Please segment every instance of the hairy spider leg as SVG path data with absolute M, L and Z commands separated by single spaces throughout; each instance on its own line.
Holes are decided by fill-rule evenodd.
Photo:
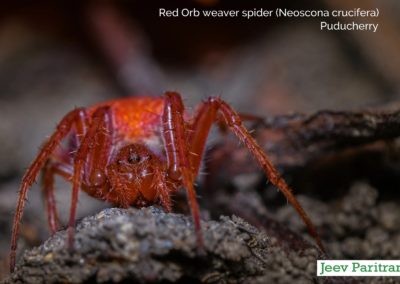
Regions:
M 224 101 L 217 97 L 212 97 L 202 104 L 198 110 L 192 126 L 193 131 L 190 137 L 189 144 L 191 147 L 190 152 L 195 153 L 191 157 L 191 162 L 193 173 L 197 174 L 200 164 L 207 138 L 211 127 L 214 122 L 218 121 L 218 115 L 221 115 L 226 125 L 245 145 L 262 168 L 270 182 L 278 188 L 282 192 L 298 213 L 307 227 L 310 234 L 315 240 L 320 249 L 325 252 L 324 247 L 315 227 L 302 207 L 292 193 L 290 188 L 281 176 L 261 147 L 257 143 L 246 128 L 242 125 L 242 121 L 239 115 Z
M 190 153 L 191 155 L 190 160 L 194 176 L 197 176 L 199 170 L 206 144 L 210 129 L 213 124 L 216 124 L 220 132 L 225 134 L 228 129 L 228 125 L 225 123 L 224 118 L 221 113 L 218 113 L 218 105 L 206 101 L 200 105 L 195 114 L 191 122 L 188 143 L 191 147 L 190 148 Z M 264 119 L 260 117 L 255 115 L 242 113 L 237 113 L 242 121 L 249 121 L 253 122 L 260 123 L 264 121 Z
M 67 181 L 71 181 L 74 172 L 71 163 L 70 156 L 67 150 L 58 147 L 50 158 L 43 171 L 43 180 L 44 192 L 47 208 L 49 226 L 51 234 L 55 233 L 58 227 L 58 219 L 54 194 L 54 175 L 57 174 L 61 176 Z M 88 153 L 87 162 L 87 166 L 84 171 L 84 173 L 89 174 L 89 177 L 85 177 L 86 183 L 95 186 L 101 185 L 104 181 L 106 177 L 104 172 L 106 167 L 110 152 L 111 143 L 108 139 L 110 136 L 110 118 L 107 118 L 108 127 L 96 134 L 96 147 Z M 80 124 L 81 126 L 71 138 L 70 144 L 72 144 L 74 149 L 78 150 L 83 138 L 83 133 L 87 133 L 82 128 L 83 123 L 88 124 L 86 120 Z
M 43 169 L 43 191 L 47 208 L 49 228 L 52 235 L 57 231 L 59 222 L 55 197 L 54 196 L 54 177 L 56 174 L 62 177 L 67 181 L 71 181 L 73 174 L 71 155 L 70 151 L 77 151 L 86 131 L 87 125 L 89 124 L 88 115 L 86 112 L 80 116 L 80 122 L 75 124 L 75 130 L 70 138 L 68 149 L 63 149 L 60 144 L 53 152 Z
M 182 100 L 179 94 L 174 92 L 167 92 L 165 95 L 165 101 L 164 110 L 162 115 L 163 131 L 163 135 L 165 142 L 167 161 L 167 172 L 170 179 L 177 181 L 181 176 L 186 192 L 194 222 L 199 247 L 203 248 L 203 239 L 201 231 L 199 209 L 193 184 L 194 176 L 191 167 L 189 157 L 189 148 L 187 139 L 188 133 L 186 126 L 186 123 L 183 117 L 184 112 L 184 108 Z
M 75 228 L 75 222 L 78 199 L 79 191 L 81 187 L 83 178 L 87 184 L 94 187 L 95 189 L 102 185 L 106 178 L 105 175 L 105 171 L 110 155 L 112 143 L 112 120 L 111 111 L 109 106 L 99 108 L 93 113 L 90 125 L 81 143 L 74 159 L 73 186 L 70 212 L 68 228 L 68 246 L 71 250 L 73 247 Z
M 73 171 L 70 165 L 65 164 L 60 162 L 55 162 L 51 160 L 48 160 L 43 169 L 43 176 L 42 180 L 43 184 L 43 192 L 47 211 L 49 228 L 51 235 L 53 235 L 57 230 L 59 226 L 59 220 L 57 210 L 56 202 L 54 194 L 54 177 L 56 174 L 62 176 L 66 181 L 71 180 Z
M 35 159 L 24 175 L 22 180 L 15 214 L 13 222 L 10 257 L 10 271 L 13 272 L 15 267 L 17 242 L 19 227 L 22 217 L 28 190 L 32 185 L 40 171 L 48 160 L 50 156 L 60 143 L 63 138 L 68 134 L 74 125 L 78 128 L 83 128 L 82 121 L 85 117 L 85 111 L 81 107 L 68 113 L 57 126 L 56 130 L 50 138 L 44 145 Z
M 162 206 L 165 210 L 166 212 L 170 212 L 172 211 L 171 192 L 171 191 L 167 183 L 168 183 L 165 176 L 162 172 L 158 171 L 155 172 L 155 177 L 156 187 L 158 190 L 158 197 L 160 201 Z
M 255 125 L 261 125 L 263 122 L 264 124 L 264 118 L 256 115 L 245 113 L 237 113 L 239 116 L 242 122 L 252 122 L 254 126 Z M 223 119 L 222 115 L 221 114 L 217 114 L 217 116 L 215 120 L 215 124 L 216 124 L 220 132 L 220 133 L 225 134 L 228 132 L 228 128 L 226 124 Z M 203 105 L 203 104 L 199 107 L 201 108 Z
M 93 114 L 93 119 L 89 131 L 85 137 L 89 147 L 86 154 L 82 157 L 85 161 L 83 175 L 84 183 L 95 190 L 99 189 L 104 186 L 107 179 L 106 170 L 111 155 L 114 137 L 114 135 L 111 108 L 108 106 L 98 108 Z M 100 196 L 101 199 L 104 196 Z
M 188 141 L 188 143 L 190 146 L 190 162 L 192 171 L 195 176 L 197 176 L 205 149 L 207 139 L 212 125 L 216 123 L 220 130 L 223 131 L 225 127 L 221 125 L 222 121 L 217 114 L 218 107 L 214 104 L 212 104 L 208 101 L 204 101 L 200 106 L 194 116 L 191 126 L 190 125 L 191 130 Z

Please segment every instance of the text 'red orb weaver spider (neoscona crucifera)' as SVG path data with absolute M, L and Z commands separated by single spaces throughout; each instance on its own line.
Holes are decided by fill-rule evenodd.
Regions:
M 58 224 L 53 184 L 55 174 L 61 176 L 73 184 L 72 196 L 68 228 L 68 246 L 73 247 L 75 219 L 79 190 L 81 189 L 91 196 L 108 202 L 119 207 L 135 206 L 140 207 L 159 204 L 167 211 L 171 211 L 171 194 L 180 188 L 185 187 L 194 223 L 198 245 L 203 246 L 198 203 L 193 185 L 194 180 L 198 173 L 210 127 L 217 122 L 222 123 L 236 135 L 244 144 L 261 166 L 270 182 L 278 188 L 295 208 L 319 246 L 323 251 L 323 245 L 312 222 L 287 185 L 262 149 L 242 124 L 240 117 L 228 104 L 218 97 L 212 97 L 200 104 L 192 117 L 186 113 L 180 94 L 168 91 L 163 97 L 133 97 L 114 100 L 98 104 L 88 108 L 78 108 L 68 113 L 58 125 L 56 130 L 44 145 L 23 177 L 13 224 L 10 257 L 10 269 L 14 271 L 16 254 L 18 231 L 28 191 L 41 170 L 43 170 L 45 200 L 47 204 L 49 225 L 52 233 L 56 232 Z M 70 137 L 69 147 L 65 151 L 60 145 L 65 137 Z

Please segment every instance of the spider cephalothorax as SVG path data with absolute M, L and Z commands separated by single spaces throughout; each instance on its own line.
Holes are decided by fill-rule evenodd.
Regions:
M 82 108 L 73 110 L 62 119 L 54 133 L 45 144 L 23 177 L 13 224 L 10 259 L 11 270 L 14 270 L 18 231 L 28 191 L 38 174 L 43 169 L 44 190 L 48 212 L 49 225 L 52 232 L 57 231 L 58 223 L 53 184 L 55 174 L 60 175 L 73 184 L 68 231 L 68 245 L 73 247 L 75 216 L 80 188 L 93 197 L 107 201 L 118 207 L 136 206 L 141 207 L 156 203 L 162 205 L 167 211 L 171 211 L 171 194 L 183 186 L 186 191 L 193 218 L 199 246 L 203 245 L 200 223 L 199 210 L 193 185 L 194 180 L 198 173 L 206 142 L 211 127 L 215 122 L 221 123 L 241 140 L 260 165 L 271 183 L 278 187 L 297 211 L 322 250 L 323 246 L 311 221 L 265 153 L 242 124 L 240 116 L 226 103 L 218 97 L 211 97 L 200 105 L 192 116 L 187 115 L 179 93 L 168 92 L 162 97 L 134 97 L 114 100 L 98 104 L 86 109 Z M 70 138 L 67 149 L 63 149 L 61 141 Z
M 147 206 L 157 202 L 169 209 L 170 204 L 164 204 L 166 200 L 161 198 L 161 193 L 165 188 L 164 184 L 168 178 L 166 175 L 166 162 L 162 161 L 143 144 L 130 144 L 123 147 L 107 167 L 107 172 L 109 185 L 108 192 L 103 198 L 117 206 L 122 207 L 127 207 L 131 205 L 139 207 Z

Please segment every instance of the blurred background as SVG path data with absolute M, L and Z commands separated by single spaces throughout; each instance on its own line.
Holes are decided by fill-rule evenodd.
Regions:
M 172 1 L 51 1 L 47 0 L 20 1 L 3 1 L 0 10 L 0 258 L 0 278 L 6 274 L 11 226 L 20 180 L 25 170 L 36 155 L 39 147 L 63 116 L 76 106 L 88 106 L 99 101 L 126 96 L 143 95 L 160 96 L 166 89 L 180 92 L 188 106 L 192 107 L 208 96 L 220 96 L 238 110 L 262 116 L 292 113 L 311 113 L 320 109 L 340 110 L 359 109 L 390 104 L 400 98 L 400 2 L 395 0 L 375 0 L 243 1 L 222 0 Z M 379 18 L 349 19 L 355 21 L 380 23 L 377 33 L 363 31 L 334 32 L 320 31 L 319 18 L 254 18 L 249 20 L 241 18 L 206 19 L 202 18 L 159 18 L 158 8 L 174 9 L 179 7 L 203 9 L 251 9 L 255 8 L 274 9 L 278 7 L 293 9 L 350 9 L 358 7 L 365 9 L 381 9 Z M 39 186 L 35 185 L 30 192 L 21 233 L 20 250 L 39 243 L 48 237 L 46 217 Z M 79 205 L 79 216 L 89 215 L 108 205 L 88 198 L 82 193 Z M 59 182 L 57 189 L 62 219 L 66 218 L 69 208 L 70 186 Z

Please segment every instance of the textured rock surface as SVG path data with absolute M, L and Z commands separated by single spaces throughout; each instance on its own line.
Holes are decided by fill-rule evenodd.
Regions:
M 287 254 L 280 248 L 270 242 L 267 236 L 238 217 L 221 217 L 220 221 L 203 222 L 204 238 L 204 251 L 199 251 L 190 217 L 177 214 L 167 214 L 156 208 L 150 207 L 139 210 L 133 209 L 107 209 L 94 216 L 85 218 L 77 225 L 75 251 L 71 253 L 65 248 L 66 231 L 60 231 L 42 245 L 25 253 L 19 262 L 15 272 L 5 283 L 57 283 L 61 282 L 78 283 L 91 281 L 99 283 L 109 282 L 134 281 L 138 282 L 183 281 L 213 283 L 248 283 L 253 280 L 261 283 L 268 280 L 281 283 L 296 279 L 311 283 L 315 274 L 315 261 L 318 257 L 318 251 L 313 248 L 305 249 L 301 255 L 295 253 Z M 285 277 L 281 278 L 284 270 Z
M 397 201 L 380 200 L 380 194 L 374 187 L 364 182 L 358 182 L 353 184 L 348 193 L 339 200 L 328 203 L 323 203 L 317 200 L 309 198 L 299 198 L 300 201 L 320 229 L 323 238 L 329 254 L 332 259 L 374 259 L 378 260 L 387 259 L 400 259 L 400 208 Z M 287 225 L 296 232 L 302 233 L 305 238 L 309 237 L 302 223 L 297 220 L 298 218 L 291 208 L 286 207 L 278 210 L 276 218 Z M 368 277 L 364 278 L 352 278 L 359 283 L 398 283 L 399 279 L 396 277 Z
M 363 182 L 358 182 L 351 187 L 348 193 L 339 200 L 326 204 L 310 198 L 300 198 L 301 202 L 312 217 L 315 223 L 321 228 L 320 231 L 326 234 L 323 238 L 328 247 L 328 251 L 333 259 L 400 259 L 400 209 L 397 203 L 392 201 L 380 201 L 378 190 Z M 288 207 L 278 210 L 276 218 L 282 222 L 287 224 L 290 228 L 298 232 L 303 232 L 304 237 L 308 238 L 306 230 L 301 222 L 298 222 L 296 214 Z

